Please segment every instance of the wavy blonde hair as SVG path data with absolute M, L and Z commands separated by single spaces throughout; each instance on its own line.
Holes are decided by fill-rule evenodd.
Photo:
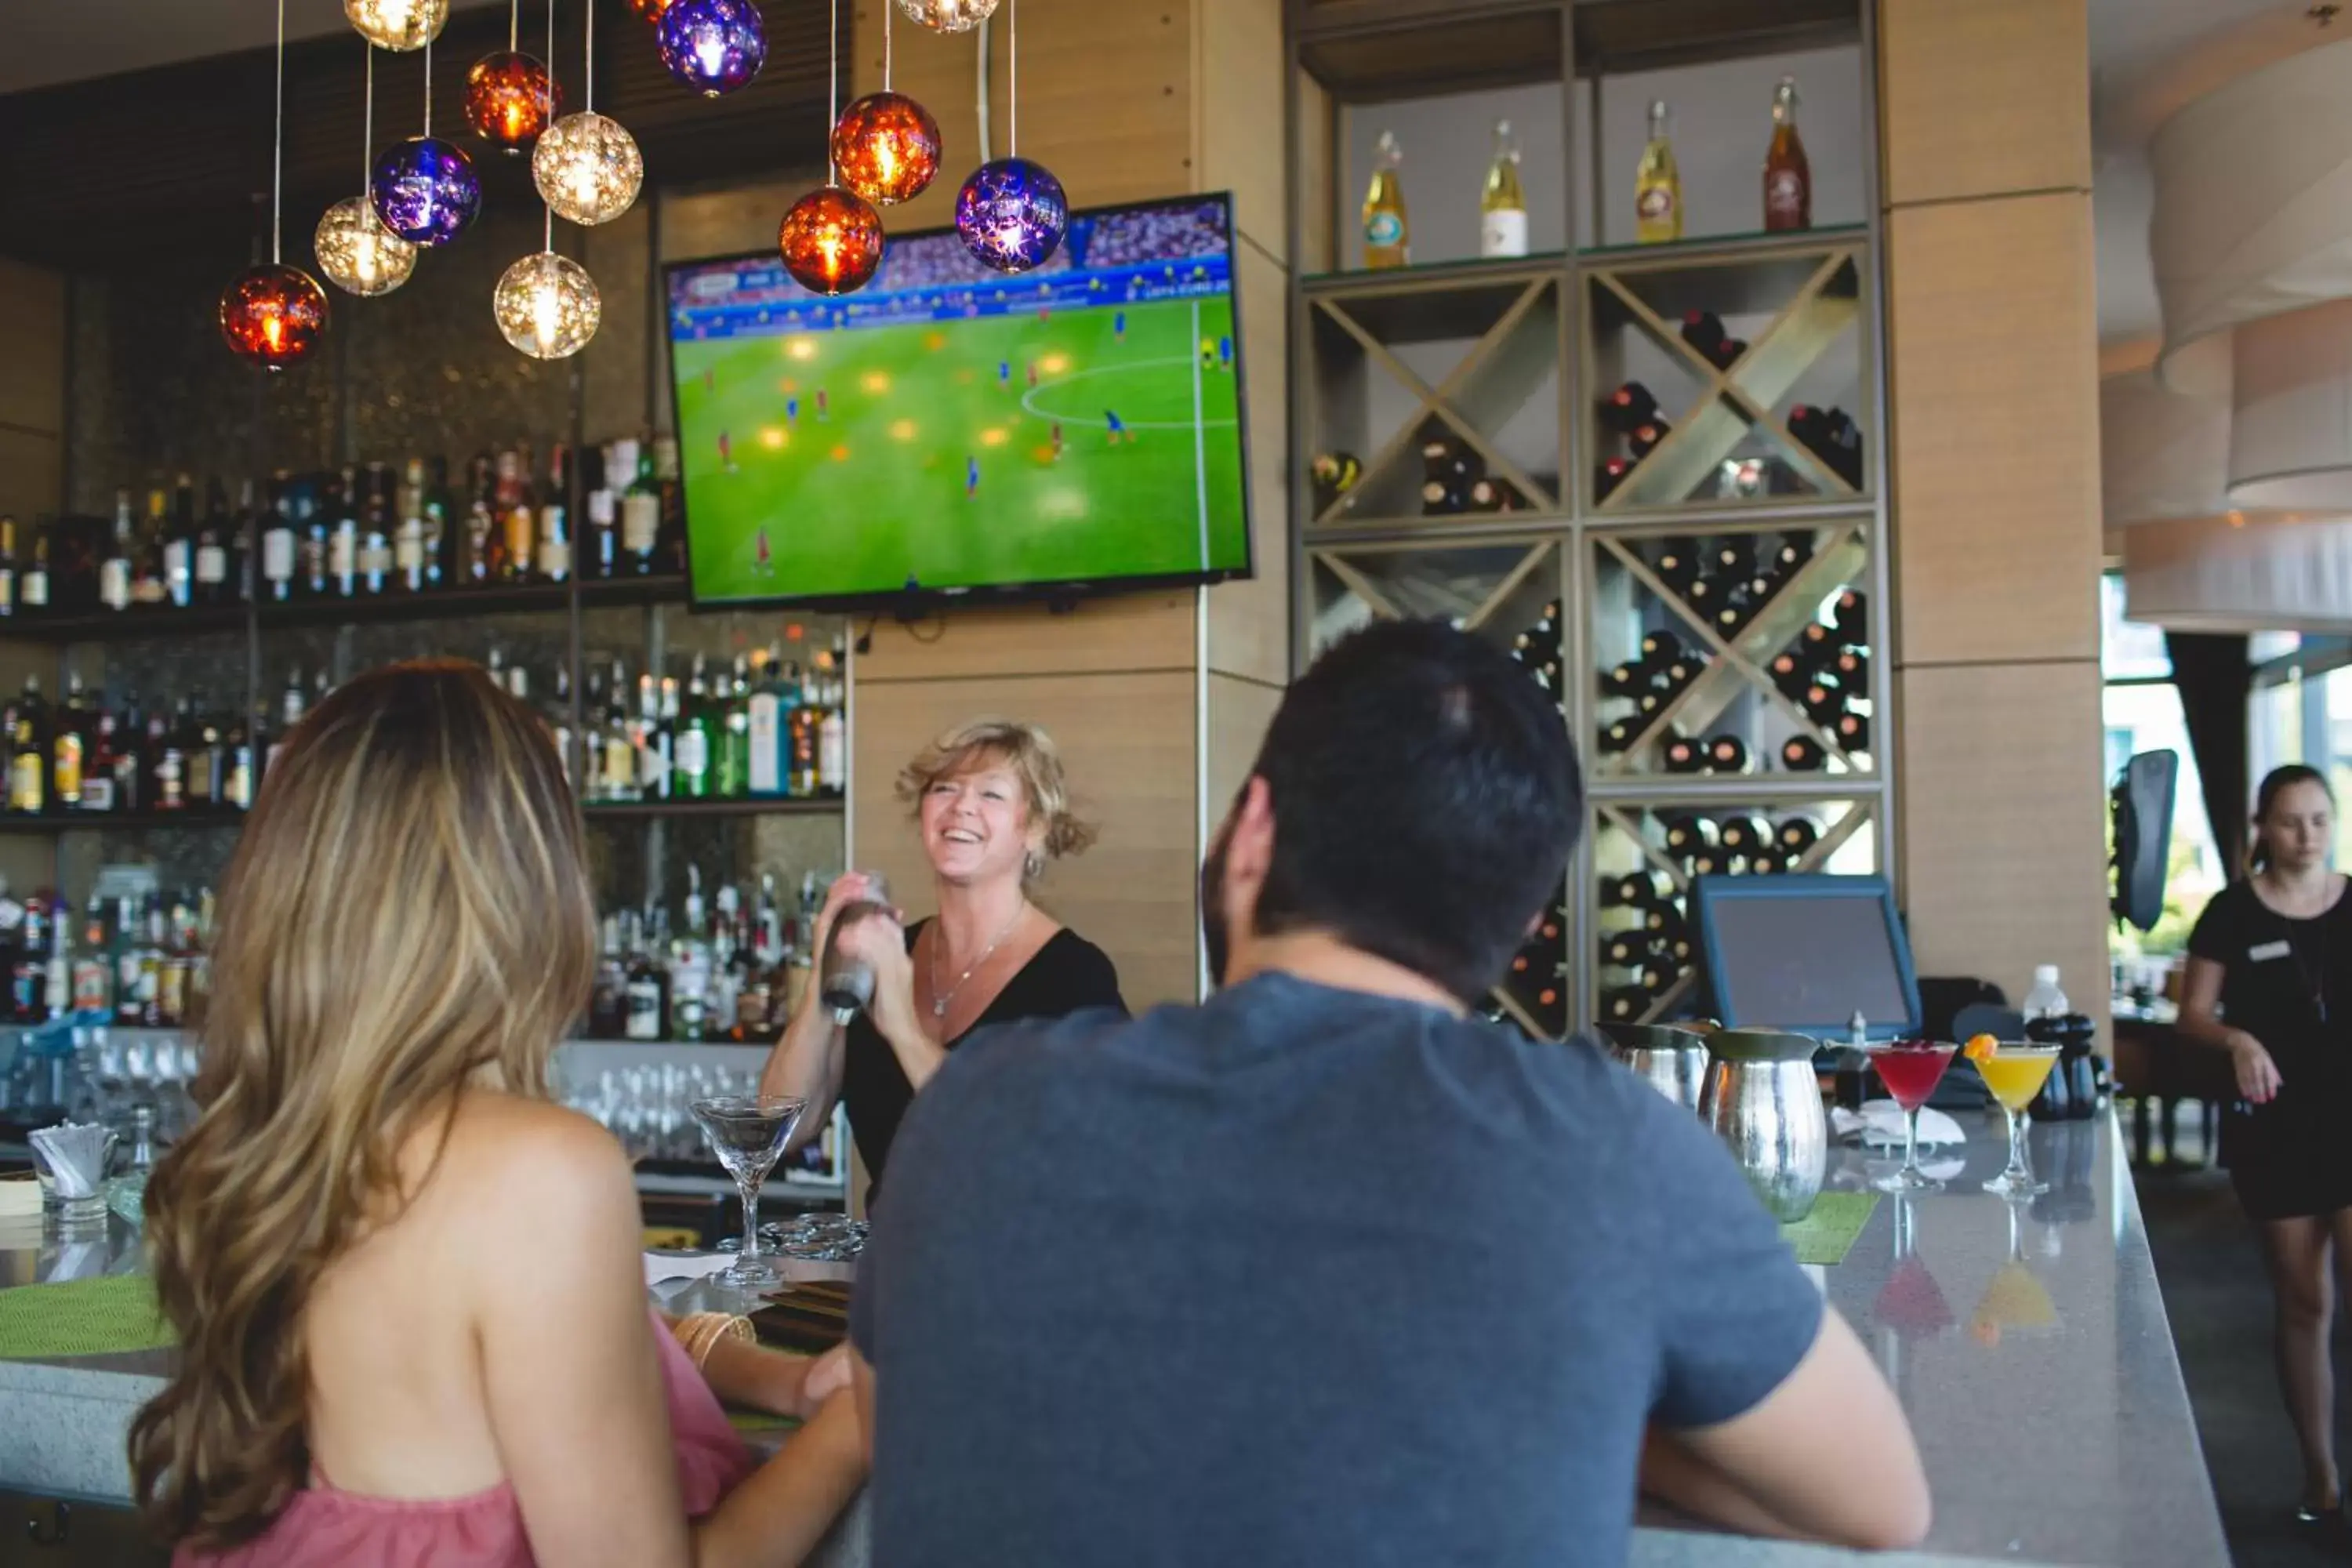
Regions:
M 1048 860 L 1080 854 L 1096 841 L 1097 829 L 1075 814 L 1058 747 L 1042 726 L 1005 719 L 982 718 L 945 732 L 921 750 L 901 772 L 897 782 L 898 797 L 919 816 L 921 797 L 937 783 L 982 768 L 1002 765 L 1013 773 L 1022 784 L 1028 823 L 1044 825 L 1043 853 Z
M 159 1301 L 181 1344 L 177 1373 L 131 1424 L 130 1453 L 138 1502 L 167 1538 L 215 1551 L 258 1535 L 307 1479 L 308 1367 L 300 1331 L 305 1304 L 323 1271 L 367 1231 L 396 1217 L 415 1189 L 403 1190 L 396 1161 L 406 1139 L 437 1119 L 444 1140 L 461 1089 L 476 1082 L 544 1096 L 551 1050 L 582 1011 L 593 975 L 595 921 L 580 816 L 543 723 L 470 663 L 419 660 L 363 674 L 333 694 L 297 727 L 255 803 L 222 887 L 208 1005 L 194 1032 L 205 1055 L 194 1091 L 203 1114 L 157 1166 L 146 1190 L 146 1238 Z

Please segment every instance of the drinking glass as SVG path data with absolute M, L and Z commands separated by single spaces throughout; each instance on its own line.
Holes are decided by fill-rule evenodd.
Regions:
M 2048 1184 L 2036 1180 L 2029 1163 L 2025 1135 L 2030 1121 L 2025 1110 L 2048 1079 L 2062 1048 L 2055 1045 L 2003 1043 L 1997 1046 L 1993 1056 L 1975 1061 L 1981 1078 L 2006 1117 L 2008 1137 L 2008 1161 L 2001 1173 L 1983 1183 L 1983 1190 L 2007 1197 L 2029 1197 L 2048 1191 Z
M 1942 1192 L 1946 1184 L 1921 1172 L 1917 1159 L 1917 1127 L 1919 1112 L 1938 1084 L 1957 1049 L 1955 1045 L 1923 1042 L 1901 1042 L 1867 1048 L 1872 1066 L 1906 1117 L 1906 1153 L 1899 1170 L 1872 1183 L 1880 1191 L 1901 1194 Z
M 753 1095 L 709 1098 L 694 1101 L 690 1110 L 718 1160 L 734 1179 L 743 1205 L 743 1242 L 733 1264 L 713 1278 L 720 1286 L 750 1292 L 774 1288 L 783 1283 L 783 1275 L 761 1252 L 758 1218 L 758 1198 L 761 1185 L 779 1158 L 807 1102 L 800 1098 Z

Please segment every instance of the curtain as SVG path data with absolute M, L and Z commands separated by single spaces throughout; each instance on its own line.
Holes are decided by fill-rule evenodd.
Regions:
M 2168 632 L 2166 638 L 2174 684 L 2179 693 L 2191 749 L 2200 779 L 2204 808 L 2223 864 L 2233 875 L 2244 861 L 2252 785 L 2249 776 L 2248 730 L 2252 679 L 2246 636 Z

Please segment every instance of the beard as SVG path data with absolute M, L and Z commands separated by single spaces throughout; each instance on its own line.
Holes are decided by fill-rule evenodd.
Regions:
M 1212 845 L 1200 870 L 1199 902 L 1203 945 L 1210 978 L 1214 988 L 1223 988 L 1230 957 L 1230 937 L 1223 902 L 1227 834 L 1222 830 Z

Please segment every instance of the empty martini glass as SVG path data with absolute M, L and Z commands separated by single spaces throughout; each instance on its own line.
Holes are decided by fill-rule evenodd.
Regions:
M 716 1097 L 693 1101 L 690 1110 L 717 1158 L 736 1182 L 744 1212 L 743 1242 L 733 1264 L 712 1278 L 722 1286 L 747 1292 L 772 1289 L 784 1283 L 782 1272 L 761 1253 L 758 1221 L 758 1197 L 762 1184 L 781 1156 L 793 1130 L 804 1109 L 804 1099 L 757 1095 Z
M 1867 1054 L 1874 1070 L 1906 1117 L 1906 1153 L 1901 1168 L 1872 1183 L 1879 1190 L 1901 1194 L 1942 1192 L 1945 1183 L 1927 1175 L 1919 1167 L 1917 1158 L 1917 1127 L 1919 1112 L 1937 1088 L 1958 1047 L 1952 1044 L 1920 1041 L 1908 1041 L 1868 1047 Z
M 2009 1144 L 2008 1162 L 2002 1173 L 1982 1184 L 1984 1190 L 2007 1197 L 2028 1197 L 2048 1191 L 2048 1184 L 2036 1180 L 2028 1162 L 2025 1135 L 2028 1121 L 2026 1110 L 2049 1077 L 2061 1050 L 2057 1045 L 2003 1043 L 1994 1046 L 1991 1054 L 1972 1058 L 1986 1086 L 2006 1116 Z

